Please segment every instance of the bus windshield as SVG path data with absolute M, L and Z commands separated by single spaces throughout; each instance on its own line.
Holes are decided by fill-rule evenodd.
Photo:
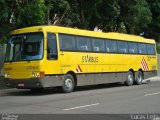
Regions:
M 6 56 L 5 61 L 8 62 L 23 61 L 28 60 L 26 61 L 34 60 L 38 60 L 42 59 L 43 55 L 43 34 L 41 33 L 26 33 L 28 34 L 15 35 L 11 36 L 8 42 L 6 52 Z

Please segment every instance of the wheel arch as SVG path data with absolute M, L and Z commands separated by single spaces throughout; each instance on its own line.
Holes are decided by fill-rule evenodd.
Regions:
M 135 72 L 132 68 L 128 70 L 131 71 L 133 73 L 134 77 L 135 80 Z
M 75 73 L 76 72 L 70 71 L 69 71 L 65 74 L 69 74 L 73 76 L 74 80 L 74 83 L 76 87 L 77 85 L 77 77 Z
M 141 68 L 137 71 L 141 71 L 143 78 L 144 80 L 144 73 L 142 69 Z

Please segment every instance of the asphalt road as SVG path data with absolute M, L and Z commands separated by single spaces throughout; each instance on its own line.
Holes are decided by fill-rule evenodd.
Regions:
M 99 86 L 80 87 L 74 92 L 67 94 L 61 93 L 60 91 L 50 90 L 46 90 L 41 93 L 34 93 L 28 90 L 20 90 L 16 89 L 2 90 L 0 92 L 0 114 L 37 114 L 93 114 L 147 114 L 153 114 L 151 115 L 159 114 L 160 118 L 160 81 L 154 81 L 146 84 L 130 86 L 130 87 L 122 85 L 116 84 L 110 84 Z M 93 118 L 97 118 L 94 115 Z M 136 116 L 132 116 L 133 118 Z

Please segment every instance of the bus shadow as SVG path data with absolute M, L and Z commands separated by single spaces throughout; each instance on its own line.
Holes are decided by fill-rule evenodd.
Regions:
M 66 94 L 59 88 L 54 88 L 50 89 L 46 89 L 38 91 L 33 91 L 26 89 L 23 90 L 19 89 L 14 89 L 13 91 L 11 90 L 1 94 L 0 96 L 38 96 L 51 95 Z M 113 88 L 128 87 L 123 84 L 117 83 L 110 83 L 108 84 L 93 85 L 87 86 L 81 86 L 76 88 L 74 92 L 74 93 L 77 92 L 89 91 L 94 90 L 109 89 Z
M 108 83 L 110 84 L 105 84 L 93 85 L 85 86 L 81 86 L 76 88 L 75 92 L 84 91 L 97 90 L 105 89 L 114 88 L 121 87 L 125 87 L 125 85 L 120 83 Z
M 3 91 L 0 96 L 40 96 L 54 94 L 58 94 L 61 93 L 57 91 L 59 90 L 51 89 L 46 89 L 38 91 L 32 91 L 28 89 L 14 89 L 13 91 L 11 90 L 3 93 Z

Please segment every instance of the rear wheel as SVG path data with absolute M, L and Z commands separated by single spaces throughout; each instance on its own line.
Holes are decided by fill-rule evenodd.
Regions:
M 125 84 L 128 86 L 129 86 L 133 85 L 134 81 L 134 75 L 130 70 L 127 74 L 127 76 Z
M 72 92 L 73 91 L 75 86 L 74 85 L 74 79 L 72 75 L 68 74 L 66 74 L 63 81 L 63 85 L 62 88 L 63 92 L 68 93 Z
M 142 72 L 140 71 L 138 71 L 136 76 L 135 83 L 137 85 L 138 85 L 142 84 L 143 76 Z

